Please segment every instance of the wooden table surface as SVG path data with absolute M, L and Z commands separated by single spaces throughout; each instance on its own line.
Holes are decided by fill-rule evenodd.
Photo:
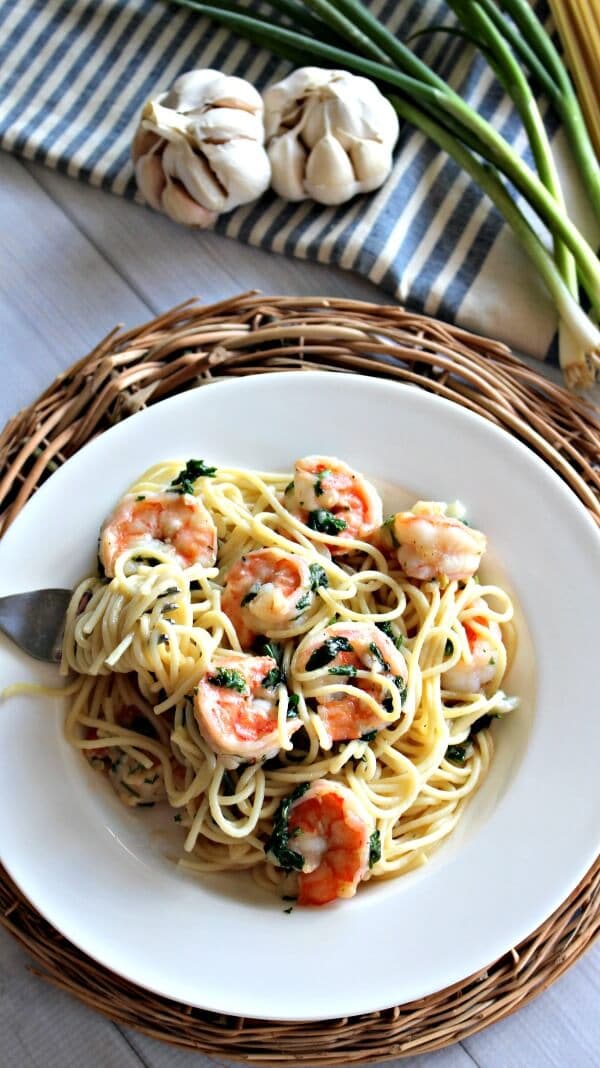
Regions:
M 119 322 L 132 326 L 193 295 L 207 302 L 255 287 L 270 294 L 337 295 L 381 301 L 381 294 L 367 282 L 327 267 L 284 259 L 212 235 L 189 232 L 150 212 L 37 167 L 0 154 L 0 346 L 2 374 L 0 424 L 30 402 L 61 372 Z M 4 931 L 0 931 L 0 1068 L 202 1068 L 213 1061 L 198 1054 L 183 1052 L 115 1025 L 28 973 L 26 956 Z M 509 1018 L 444 1051 L 396 1062 L 407 1068 L 467 1068 L 474 1064 L 487 1068 L 597 1068 L 600 1064 L 600 946 L 595 947 L 547 992 Z

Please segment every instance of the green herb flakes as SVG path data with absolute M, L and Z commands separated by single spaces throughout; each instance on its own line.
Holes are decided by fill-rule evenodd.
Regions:
M 274 689 L 282 680 L 280 669 L 277 666 L 268 672 L 262 680 L 261 685 L 267 689 Z
M 169 488 L 174 492 L 181 494 L 194 494 L 194 482 L 200 477 L 215 477 L 217 472 L 217 468 L 206 465 L 203 460 L 190 459 L 176 477 L 171 483 Z
M 340 532 L 346 529 L 347 525 L 346 520 L 336 517 L 332 512 L 322 509 L 316 509 L 309 512 L 308 523 L 309 528 L 318 532 L 335 536 L 339 535 Z
M 447 760 L 460 766 L 464 766 L 467 754 L 467 747 L 464 745 L 449 745 L 444 756 Z
M 311 654 L 306 665 L 306 670 L 311 671 L 323 667 L 336 657 L 341 652 L 354 652 L 353 647 L 346 637 L 342 636 L 328 638 Z
M 255 599 L 261 588 L 261 582 L 254 582 L 250 587 L 245 595 L 242 599 L 240 603 L 241 607 L 245 606 Z
M 381 858 L 381 838 L 379 830 L 375 830 L 370 837 L 369 842 L 369 868 L 372 868 Z
M 290 795 L 281 801 L 275 814 L 272 832 L 264 847 L 265 853 L 272 858 L 277 865 L 286 870 L 302 870 L 304 863 L 304 858 L 302 854 L 289 848 L 288 842 L 290 837 L 288 824 L 290 810 L 293 802 L 303 795 L 309 788 L 310 783 L 306 782 L 298 785 Z
M 298 693 L 288 694 L 288 703 L 286 715 L 286 719 L 298 718 L 299 713 L 298 707 L 300 698 Z
M 369 650 L 384 670 L 389 673 L 390 667 L 376 643 L 372 642 L 369 645 Z
M 340 666 L 335 666 L 327 670 L 330 675 L 354 677 L 357 675 L 357 668 L 353 665 L 342 665 Z
M 322 482 L 325 477 L 331 474 L 331 470 L 326 468 L 319 472 L 316 477 L 315 482 L 315 496 L 318 497 L 322 496 L 324 491 L 323 492 Z
M 231 689 L 243 694 L 246 690 L 246 683 L 242 674 L 235 669 L 225 668 L 218 668 L 214 675 L 208 677 L 207 682 L 218 687 Z
M 403 635 L 395 632 L 392 627 L 390 621 L 384 621 L 376 623 L 377 628 L 383 632 L 394 644 L 397 649 L 401 648 L 404 640 Z
M 295 606 L 298 611 L 302 611 L 307 608 L 310 604 L 311 600 L 311 592 L 307 590 L 298 601 Z

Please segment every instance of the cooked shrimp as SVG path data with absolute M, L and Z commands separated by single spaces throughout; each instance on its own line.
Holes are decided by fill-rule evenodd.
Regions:
M 313 782 L 305 793 L 291 804 L 288 825 L 292 849 L 303 857 L 303 865 L 298 878 L 298 905 L 324 905 L 338 898 L 351 898 L 368 870 L 370 843 L 373 826 L 352 791 L 342 785 L 321 779 Z
M 200 730 L 206 742 L 218 754 L 235 758 L 234 766 L 241 762 L 253 762 L 276 755 L 280 748 L 278 728 L 278 665 L 271 656 L 254 656 L 232 653 L 215 659 L 198 685 L 195 697 L 195 715 Z M 301 724 L 300 719 L 290 719 L 285 721 L 286 743 Z
M 315 595 L 312 588 L 315 584 L 309 566 L 303 558 L 275 548 L 264 548 L 247 553 L 232 567 L 227 576 L 222 599 L 222 608 L 234 625 L 241 644 L 245 647 L 249 647 L 257 634 L 276 636 L 293 622 L 301 619 L 312 605 Z
M 477 570 L 486 547 L 485 535 L 470 527 L 460 520 L 446 515 L 435 502 L 418 502 L 411 511 L 396 513 L 378 531 L 375 539 L 383 548 L 394 551 L 401 569 L 408 577 L 424 580 L 444 577 L 450 580 L 465 580 L 471 577 Z
M 332 685 L 339 682 L 370 695 L 387 713 L 393 709 L 393 701 L 389 688 L 381 686 L 368 677 L 356 677 L 357 672 L 365 671 L 391 679 L 402 695 L 408 675 L 406 663 L 402 654 L 389 637 L 373 624 L 340 622 L 332 625 L 317 634 L 300 649 L 296 657 L 295 670 L 302 672 L 323 669 L 315 681 L 317 686 Z M 327 749 L 336 741 L 359 739 L 367 732 L 380 730 L 389 725 L 389 721 L 379 717 L 358 693 L 333 690 L 326 695 L 317 695 L 317 710 L 323 725 Z
M 311 456 L 298 460 L 295 465 L 294 478 L 284 495 L 284 502 L 290 511 L 314 530 L 344 539 L 364 539 L 382 523 L 382 504 L 377 492 L 369 482 L 339 459 L 332 457 Z M 340 555 L 348 551 L 343 545 L 327 543 L 332 555 Z
M 464 621 L 463 625 L 469 649 L 469 657 L 463 655 L 454 666 L 445 671 L 441 677 L 443 689 L 463 693 L 479 693 L 497 674 L 498 646 L 503 646 L 501 629 L 495 620 L 490 620 L 485 613 L 486 606 L 484 601 L 480 599 L 471 605 L 479 614 Z M 486 636 L 486 630 L 493 641 Z
M 215 524 L 201 500 L 191 495 L 166 491 L 159 493 L 149 493 L 142 495 L 126 494 L 103 526 L 101 533 L 99 555 L 106 574 L 112 578 L 118 556 L 126 550 L 137 547 L 146 554 L 158 549 L 173 555 L 184 569 L 196 563 L 209 567 L 215 563 L 217 548 L 217 534 Z

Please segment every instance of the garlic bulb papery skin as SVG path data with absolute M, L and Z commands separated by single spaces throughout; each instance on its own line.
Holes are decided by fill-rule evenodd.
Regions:
M 203 69 L 181 74 L 170 89 L 145 104 L 132 147 L 132 153 L 138 187 L 144 198 L 151 206 L 183 224 L 204 228 L 212 225 L 219 215 L 256 199 L 269 188 L 271 173 L 270 163 L 264 145 L 263 104 L 259 92 L 246 80 L 209 69 Z
M 267 148 L 272 170 L 271 184 L 277 194 L 293 202 L 309 198 L 327 205 L 341 204 L 359 193 L 371 192 L 383 184 L 392 169 L 392 153 L 399 134 L 398 118 L 393 107 L 371 80 L 344 71 L 305 67 L 296 70 L 283 80 L 268 88 L 263 95 Z

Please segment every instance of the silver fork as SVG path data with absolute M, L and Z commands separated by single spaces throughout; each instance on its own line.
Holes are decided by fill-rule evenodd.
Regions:
M 39 660 L 54 663 L 60 661 L 66 611 L 73 591 L 62 589 L 42 589 L 0 597 L 0 630 L 29 655 Z

